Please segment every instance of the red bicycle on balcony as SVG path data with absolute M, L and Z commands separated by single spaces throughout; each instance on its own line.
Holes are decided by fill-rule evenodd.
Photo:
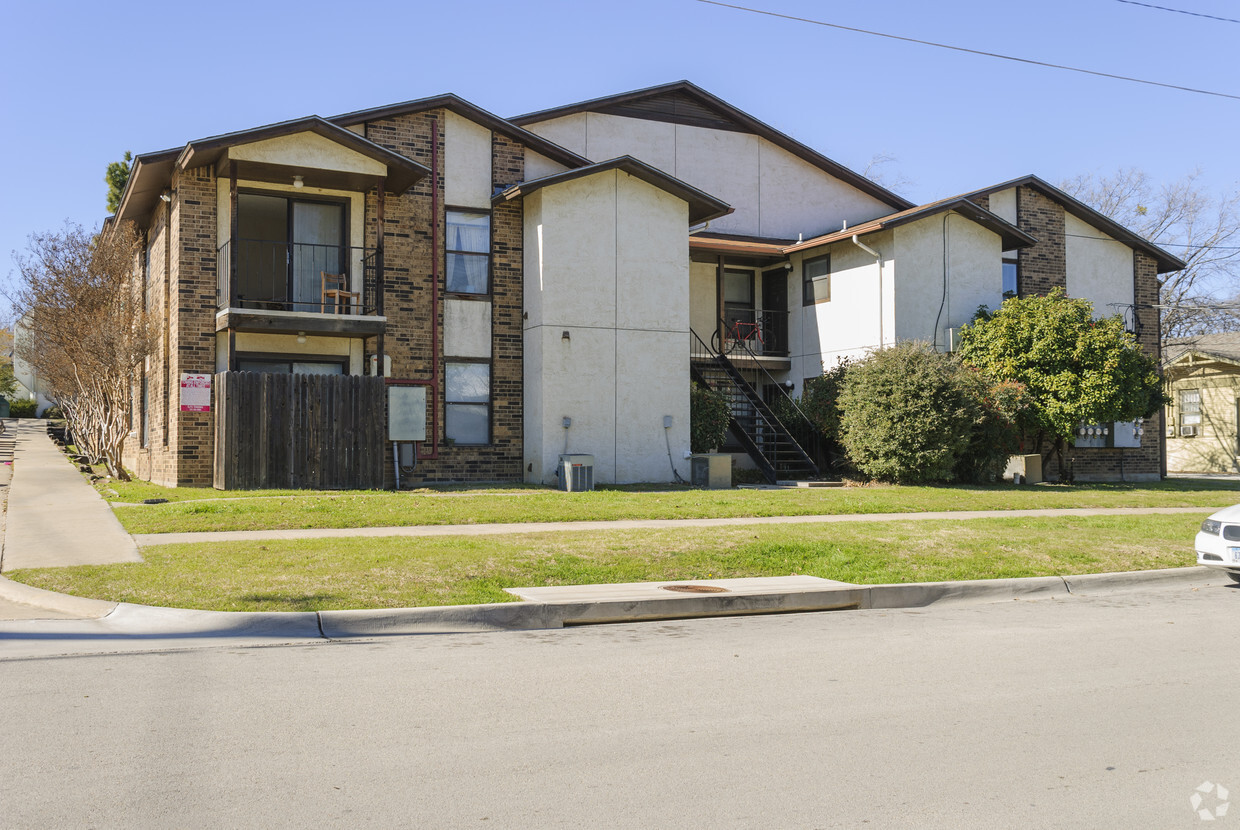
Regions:
M 731 354 L 737 347 L 742 342 L 746 351 L 762 352 L 765 346 L 763 328 L 760 322 L 756 320 L 745 320 L 738 318 L 732 318 L 730 322 L 724 322 L 723 326 L 716 329 L 712 336 L 711 347 L 719 354 Z

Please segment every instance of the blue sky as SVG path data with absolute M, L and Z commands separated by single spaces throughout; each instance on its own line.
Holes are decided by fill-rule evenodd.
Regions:
M 6 161 L 8 197 L 0 201 L 0 278 L 16 271 L 10 251 L 24 249 L 29 233 L 57 228 L 67 219 L 94 227 L 105 215 L 104 168 L 128 149 L 138 154 L 182 145 L 188 140 L 311 114 L 324 116 L 451 91 L 501 116 L 516 114 L 686 78 L 853 169 L 861 170 L 878 153 L 895 157 L 883 172 L 908 181 L 900 193 L 919 203 L 1034 172 L 1053 183 L 1079 173 L 1135 166 L 1166 182 L 1200 167 L 1214 190 L 1233 190 L 1240 181 L 1240 102 L 992 59 L 747 13 L 690 0 L 632 0 L 623 4 L 528 0 L 524 2 L 280 3 L 223 1 L 211 3 L 10 3 L 6 9 L 0 64 L 0 148 Z M 825 2 L 821 0 L 739 0 L 742 5 L 910 37 L 1238 95 L 1240 24 L 1165 12 L 1113 0 Z M 1235 0 L 1154 0 L 1158 5 L 1240 19 Z

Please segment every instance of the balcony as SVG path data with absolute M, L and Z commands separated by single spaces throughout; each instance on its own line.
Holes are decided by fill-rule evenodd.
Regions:
M 279 242 L 257 239 L 240 238 L 226 241 L 217 250 L 217 331 L 292 332 L 345 336 L 369 336 L 383 332 L 386 321 L 379 304 L 383 253 L 375 249 L 324 244 Z M 324 291 L 323 273 L 345 276 L 350 296 L 334 297 Z

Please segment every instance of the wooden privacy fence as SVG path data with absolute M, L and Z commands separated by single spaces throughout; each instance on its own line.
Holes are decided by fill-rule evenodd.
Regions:
M 386 425 L 384 379 L 376 377 L 340 375 L 264 374 L 246 372 L 216 373 L 214 487 L 221 489 L 379 489 L 383 487 Z

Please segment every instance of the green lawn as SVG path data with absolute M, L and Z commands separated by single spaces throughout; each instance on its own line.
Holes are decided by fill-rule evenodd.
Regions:
M 363 538 L 156 546 L 144 549 L 145 563 L 21 570 L 6 574 L 15 580 L 69 594 L 153 605 L 220 610 L 268 610 L 289 611 L 399 607 L 512 601 L 504 587 L 806 574 L 856 583 L 878 583 L 1072 574 L 1188 566 L 1194 563 L 1192 541 L 1200 516 L 1152 515 L 1131 517 L 1016 518 L 793 525 L 669 530 L 515 534 L 510 536 L 427 538 Z M 398 496 L 424 506 L 431 498 Z M 1107 490 L 1084 490 L 1102 496 Z
M 222 491 L 200 488 L 163 488 L 145 483 L 110 483 L 101 488 L 112 502 L 137 502 L 147 498 L 168 498 L 170 503 L 158 505 L 115 506 L 116 515 L 131 533 L 266 529 L 329 528 L 549 521 L 700 518 L 793 515 L 886 513 L 952 510 L 996 510 L 1079 507 L 1200 507 L 1208 512 L 1240 501 L 1240 489 L 1235 482 L 1171 480 L 1143 485 L 1106 484 L 969 487 L 924 487 L 868 486 L 783 490 L 702 490 L 686 488 L 617 487 L 572 494 L 536 487 L 444 487 L 403 492 Z

